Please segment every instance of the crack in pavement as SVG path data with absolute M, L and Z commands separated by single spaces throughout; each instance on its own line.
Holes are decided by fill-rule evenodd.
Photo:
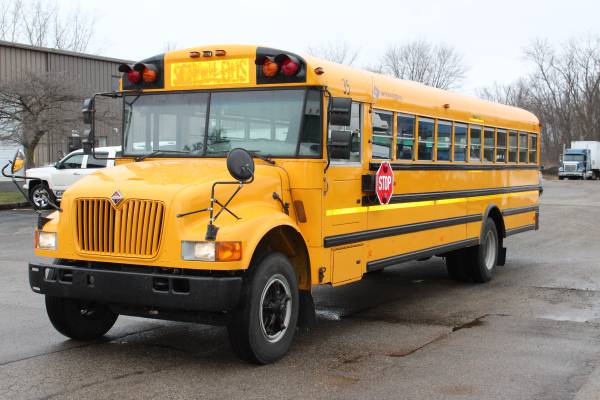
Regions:
M 160 327 L 156 327 L 134 332 L 104 340 L 97 340 L 92 342 L 82 343 L 79 345 L 75 345 L 71 347 L 43 353 L 33 355 L 14 360 L 12 360 L 0 363 L 0 367 L 2 367 L 23 361 L 25 361 L 39 357 L 42 357 L 48 355 L 55 354 L 81 348 L 109 343 L 131 336 L 145 333 L 163 328 L 163 326 L 158 326 Z

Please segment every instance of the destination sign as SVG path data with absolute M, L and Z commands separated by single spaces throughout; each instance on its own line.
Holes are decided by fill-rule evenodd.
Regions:
M 250 63 L 248 58 L 242 59 L 230 59 L 175 63 L 171 64 L 171 86 L 175 87 L 190 86 L 206 86 L 230 84 L 248 84 L 250 79 Z

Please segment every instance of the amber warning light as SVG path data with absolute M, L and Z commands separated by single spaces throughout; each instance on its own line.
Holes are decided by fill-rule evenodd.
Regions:
M 152 64 L 142 63 L 138 63 L 132 66 L 128 64 L 121 64 L 118 69 L 121 72 L 126 74 L 128 81 L 132 84 L 137 84 L 142 81 L 146 83 L 152 83 L 156 81 L 158 74 L 158 70 L 156 66 Z

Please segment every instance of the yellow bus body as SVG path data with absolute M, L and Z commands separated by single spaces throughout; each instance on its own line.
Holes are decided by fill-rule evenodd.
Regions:
M 169 52 L 164 55 L 165 86 L 155 92 L 293 86 L 325 87 L 332 96 L 350 97 L 363 105 L 361 163 L 357 166 L 331 165 L 325 174 L 326 155 L 319 159 L 276 159 L 277 168 L 257 160 L 257 171 L 269 178 L 244 186 L 232 205 L 242 220 L 237 221 L 225 212 L 220 218 L 218 240 L 242 241 L 242 260 L 229 262 L 207 262 L 181 260 L 181 240 L 202 240 L 208 216 L 201 213 L 178 219 L 175 214 L 206 207 L 211 183 L 228 177 L 223 159 L 151 159 L 141 163 L 121 159 L 115 168 L 100 171 L 80 181 L 64 194 L 61 213 L 55 212 L 42 230 L 57 233 L 57 250 L 36 249 L 36 255 L 61 259 L 202 270 L 235 271 L 248 269 L 256 247 L 264 236 L 274 228 L 286 226 L 299 233 L 308 251 L 308 270 L 298 267 L 301 288 L 306 290 L 317 284 L 343 284 L 362 279 L 369 263 L 471 239 L 478 241 L 482 220 L 329 246 L 324 245 L 326 238 L 355 233 L 474 215 L 483 215 L 491 205 L 502 211 L 517 209 L 531 210 L 504 216 L 505 233 L 537 226 L 535 207 L 539 198 L 538 160 L 522 165 L 518 163 L 421 161 L 389 161 L 393 164 L 406 167 L 395 171 L 394 196 L 421 194 L 413 200 L 386 205 L 362 205 L 361 176 L 373 173 L 371 150 L 371 112 L 375 109 L 482 126 L 539 134 L 538 118 L 526 111 L 364 71 L 306 56 L 307 78 L 305 83 L 262 85 L 256 84 L 255 46 L 216 45 Z M 148 255 L 106 254 L 96 251 L 84 251 L 77 240 L 76 199 L 109 199 L 117 187 L 127 199 L 151 200 L 163 203 L 165 212 L 159 244 L 155 253 Z M 216 63 L 242 59 L 247 61 L 247 77 L 227 78 L 213 79 L 212 83 L 194 79 L 193 63 Z M 520 191 L 481 195 L 476 193 L 439 198 L 443 192 L 471 191 L 520 187 Z M 225 48 L 227 55 L 218 59 L 191 59 L 190 52 Z M 270 196 L 277 185 L 283 186 L 282 200 L 292 205 L 288 216 Z M 129 215 L 139 225 L 137 234 L 126 240 L 138 241 L 150 215 L 151 209 L 143 216 Z M 93 220 L 100 224 L 109 211 L 99 204 Z M 303 204 L 306 220 L 300 223 L 294 204 Z M 218 193 L 224 197 L 234 189 L 226 188 Z M 427 200 L 427 193 L 439 195 Z M 109 240 L 108 236 L 89 240 Z

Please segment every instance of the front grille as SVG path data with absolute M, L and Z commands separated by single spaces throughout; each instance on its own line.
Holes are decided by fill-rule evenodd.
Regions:
M 79 248 L 85 252 L 128 257 L 144 257 L 149 258 L 155 256 L 159 250 L 165 209 L 163 203 L 157 201 L 129 199 L 124 201 L 118 209 L 114 208 L 110 200 L 106 199 L 76 199 L 76 235 Z
M 576 172 L 577 170 L 577 165 L 572 164 L 569 164 L 565 165 L 565 171 L 568 172 Z

